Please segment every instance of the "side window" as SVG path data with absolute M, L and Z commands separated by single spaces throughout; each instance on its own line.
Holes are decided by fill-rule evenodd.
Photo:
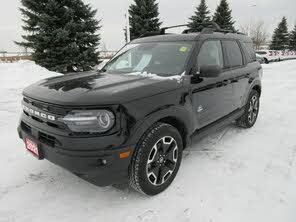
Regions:
M 208 66 L 211 65 L 216 65 L 221 67 L 222 69 L 223 67 L 223 56 L 221 42 L 217 40 L 211 40 L 203 43 L 203 44 L 198 55 L 197 61 L 198 63 L 198 67 L 200 67 L 204 65 Z
M 247 55 L 247 59 L 248 63 L 250 63 L 256 61 L 256 56 L 253 44 L 251 43 L 244 43 L 244 44 L 246 51 Z
M 237 42 L 235 41 L 224 41 L 223 43 L 225 47 L 226 55 L 228 59 L 227 69 L 228 68 L 229 68 L 241 66 L 243 65 L 243 58 L 241 50 Z

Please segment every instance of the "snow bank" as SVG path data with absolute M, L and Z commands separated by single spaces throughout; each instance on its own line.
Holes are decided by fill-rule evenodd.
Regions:
M 264 73 L 263 90 L 259 118 L 254 128 L 246 130 L 230 126 L 210 135 L 198 143 L 194 144 L 185 151 L 183 161 L 179 172 L 175 180 L 168 190 L 156 197 L 145 197 L 124 186 L 99 188 L 92 185 L 47 161 L 38 161 L 25 151 L 24 145 L 17 137 L 16 128 L 20 111 L 19 106 L 21 98 L 20 93 L 23 87 L 31 83 L 46 77 L 57 75 L 35 65 L 31 62 L 23 62 L 12 64 L 0 64 L 0 76 L 1 80 L 0 97 L 0 136 L 1 140 L 0 171 L 0 221 L 18 221 L 43 222 L 47 221 L 130 222 L 190 222 L 248 222 L 252 221 L 265 222 L 295 222 L 296 188 L 296 144 L 295 139 L 296 127 L 296 60 L 264 65 Z
M 6 88 L 18 88 L 23 87 L 28 84 L 33 83 L 41 79 L 54 76 L 60 74 L 53 72 L 51 72 L 44 68 L 35 64 L 33 61 L 23 60 L 17 62 L 13 63 L 4 63 L 0 64 L 0 78 L 2 83 L 1 85 L 1 89 Z

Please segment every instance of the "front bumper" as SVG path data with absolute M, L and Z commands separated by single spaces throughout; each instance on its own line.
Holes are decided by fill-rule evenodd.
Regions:
M 110 136 L 110 145 L 105 144 L 104 148 L 100 147 L 94 150 L 94 147 L 102 145 L 102 139 L 99 137 L 90 137 L 72 138 L 50 133 L 43 130 L 27 122 L 22 119 L 18 127 L 18 134 L 21 139 L 29 138 L 37 144 L 41 152 L 41 157 L 70 171 L 82 178 L 99 186 L 108 186 L 106 185 L 125 183 L 128 179 L 128 169 L 134 148 L 134 146 L 126 146 L 111 144 L 115 141 Z M 129 156 L 124 158 L 120 158 L 120 154 L 125 153 L 126 152 L 130 152 Z M 72 140 L 73 147 L 69 147 Z M 53 139 L 54 138 L 58 143 L 54 142 Z

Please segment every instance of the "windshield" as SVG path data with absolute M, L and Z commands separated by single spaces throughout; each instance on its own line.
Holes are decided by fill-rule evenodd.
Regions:
M 179 75 L 184 71 L 186 62 L 192 48 L 193 44 L 192 42 L 160 42 L 156 43 L 149 43 L 131 44 L 127 45 L 121 50 L 117 54 L 104 68 L 104 71 L 108 73 L 124 74 L 127 73 L 145 73 L 143 72 L 165 76 Z

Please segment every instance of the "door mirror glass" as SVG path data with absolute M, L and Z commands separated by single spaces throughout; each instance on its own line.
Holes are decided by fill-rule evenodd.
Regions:
M 199 75 L 200 77 L 211 78 L 215 78 L 219 76 L 222 72 L 222 68 L 220 66 L 216 65 L 202 65 L 200 68 Z

